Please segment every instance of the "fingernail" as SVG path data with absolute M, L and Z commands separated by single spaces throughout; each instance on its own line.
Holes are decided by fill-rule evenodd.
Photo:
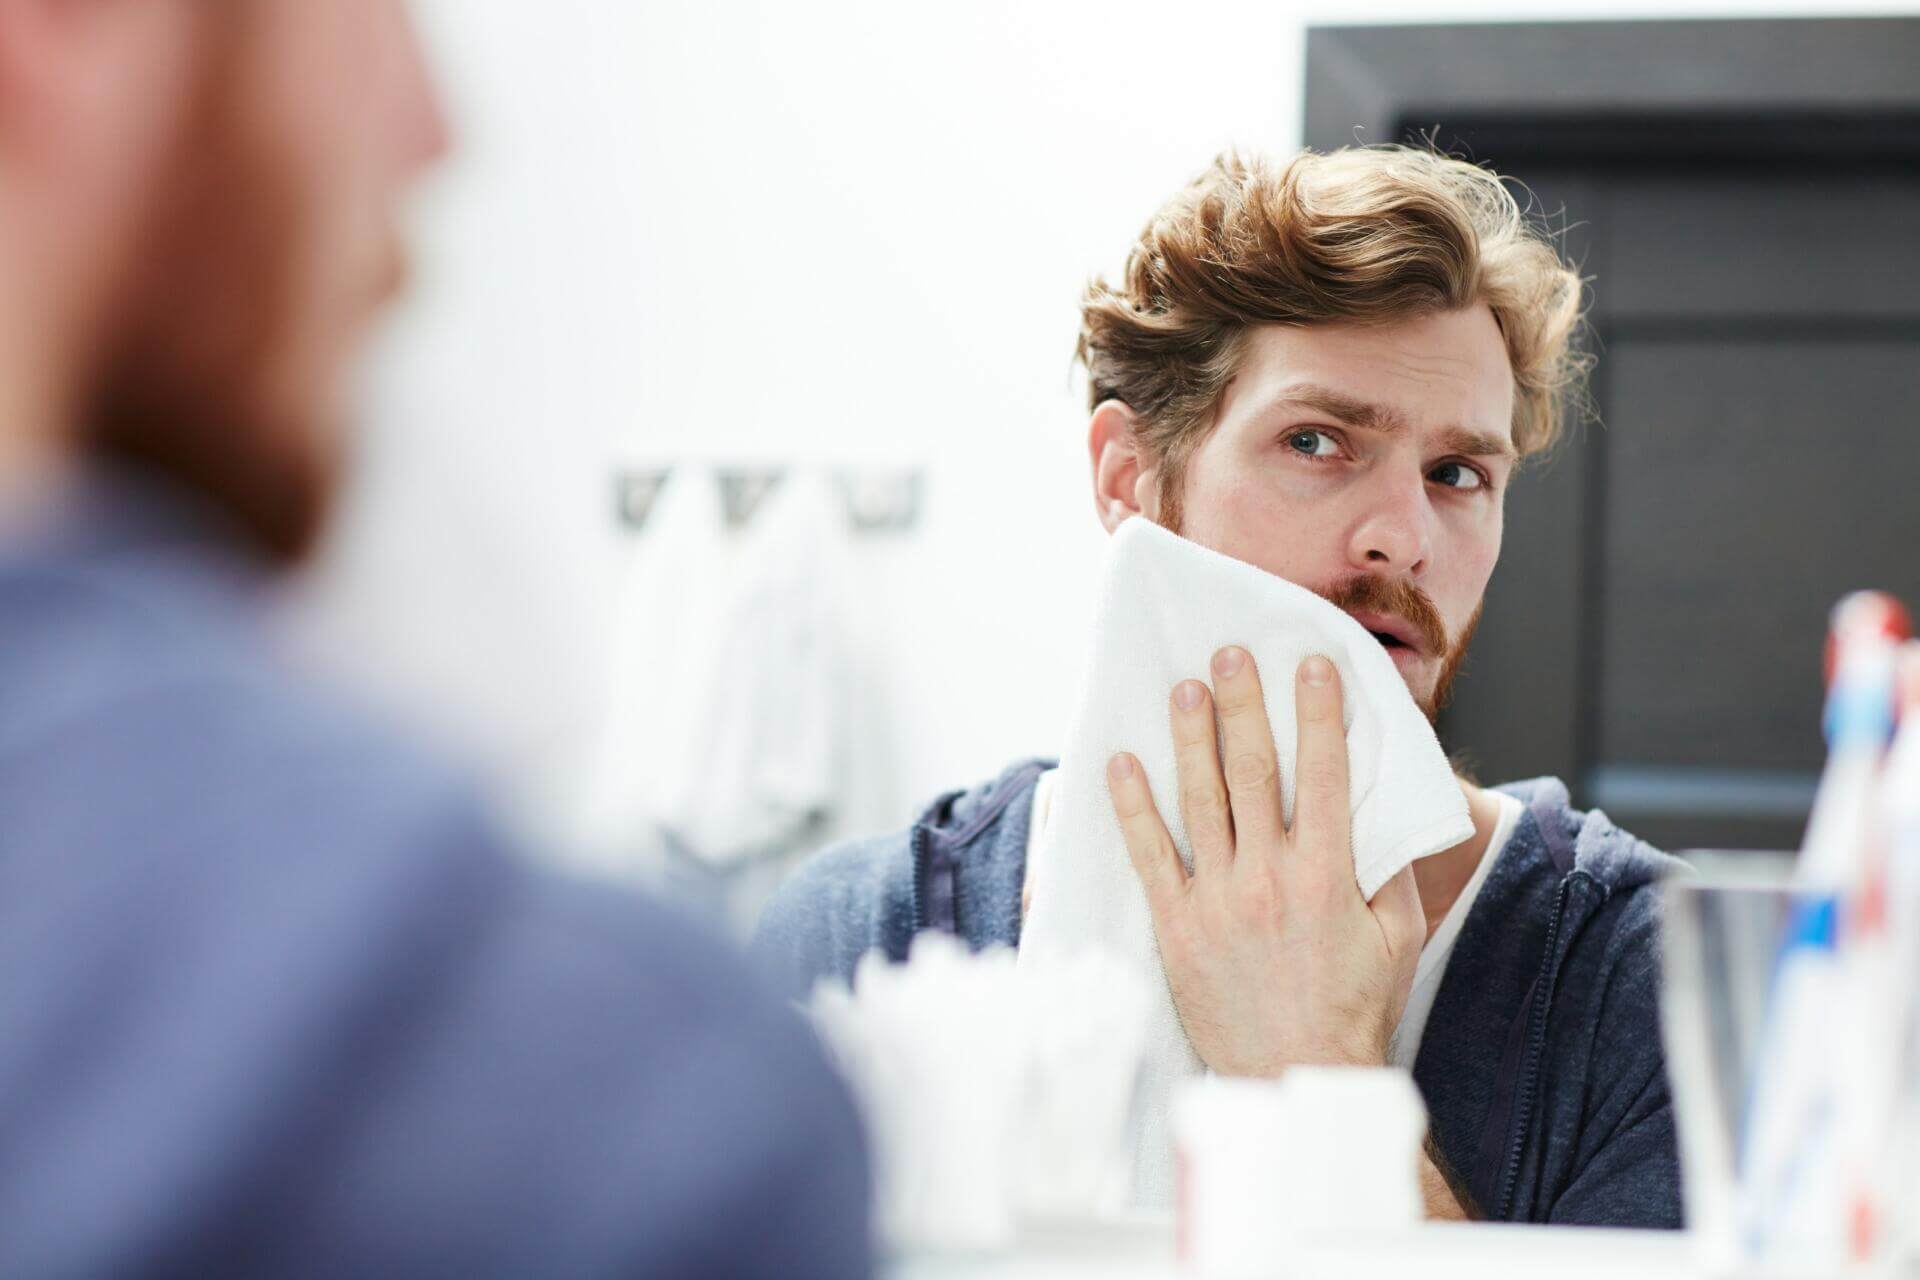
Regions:
M 1177 705 L 1183 710 L 1191 711 L 1199 707 L 1204 697 L 1204 689 L 1200 682 L 1193 680 L 1186 680 L 1177 685 L 1174 692 L 1174 698 Z
M 1213 660 L 1213 667 L 1216 674 L 1227 677 L 1235 676 L 1244 666 L 1246 659 L 1245 651 L 1237 647 L 1228 647 L 1217 652 Z
M 1333 669 L 1331 663 L 1323 657 L 1315 655 L 1308 658 L 1302 663 L 1301 674 L 1305 683 L 1315 686 L 1322 686 L 1329 683 L 1333 675 Z
M 1125 753 L 1113 756 L 1109 763 L 1109 773 L 1111 778 L 1115 780 L 1123 780 L 1132 776 L 1134 769 L 1133 759 Z

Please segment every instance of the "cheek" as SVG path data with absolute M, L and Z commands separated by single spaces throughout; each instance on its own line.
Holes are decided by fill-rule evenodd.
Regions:
M 1290 581 L 1311 587 L 1331 581 L 1340 575 L 1342 560 L 1338 531 L 1342 525 L 1312 495 L 1283 491 L 1256 468 L 1199 456 L 1190 464 L 1184 488 L 1184 534 L 1193 541 Z
M 293 4 L 265 40 L 254 85 L 269 145 L 288 179 L 300 192 L 316 254 L 346 257 L 367 244 L 390 208 L 400 185 L 390 153 L 394 145 L 394 60 L 376 37 L 381 27 L 369 12 L 369 0 L 336 0 L 328 5 Z
M 284 201 L 274 239 L 284 274 L 282 337 L 276 356 L 285 395 L 295 403 L 328 403 L 340 393 L 341 376 L 372 313 L 397 287 L 402 269 L 396 224 L 399 185 L 388 152 L 389 63 L 372 37 L 377 25 L 367 20 L 368 0 L 342 0 L 332 5 L 293 5 L 271 32 L 258 64 L 261 74 L 254 84 L 261 119 L 272 123 L 259 140 Z
M 1503 533 L 1501 520 L 1497 512 L 1488 524 L 1456 531 L 1449 539 L 1446 554 L 1440 560 L 1446 566 L 1432 590 L 1451 630 L 1462 626 L 1480 604 L 1499 558 Z

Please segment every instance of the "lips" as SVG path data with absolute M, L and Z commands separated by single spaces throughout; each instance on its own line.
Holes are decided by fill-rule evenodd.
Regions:
M 1408 621 L 1395 615 L 1369 611 L 1358 611 L 1350 615 L 1367 630 L 1390 652 L 1397 650 L 1405 650 L 1417 655 L 1424 653 L 1418 630 Z

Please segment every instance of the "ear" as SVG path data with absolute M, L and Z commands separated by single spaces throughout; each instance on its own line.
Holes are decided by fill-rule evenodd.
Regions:
M 1130 407 L 1118 400 L 1106 400 L 1096 407 L 1089 424 L 1089 448 L 1097 512 L 1105 529 L 1111 534 L 1125 519 L 1155 511 L 1158 506 L 1158 472 L 1137 437 L 1138 417 Z

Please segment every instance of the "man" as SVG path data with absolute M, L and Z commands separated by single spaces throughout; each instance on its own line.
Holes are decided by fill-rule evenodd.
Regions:
M 297 561 L 321 528 L 340 474 L 341 384 L 351 351 L 402 273 L 393 228 L 399 198 L 447 142 L 399 0 L 0 0 L 0 611 L 0 1234 L 4 1275 L 855 1276 L 869 1273 L 866 1161 L 852 1108 L 802 1024 L 743 975 L 744 964 L 658 908 L 523 865 L 464 782 L 278 668 L 259 637 L 256 610 L 276 571 Z
M 1582 286 L 1491 173 L 1423 151 L 1379 147 L 1297 157 L 1283 165 L 1225 157 L 1154 215 L 1131 252 L 1119 285 L 1096 282 L 1084 298 L 1079 353 L 1090 375 L 1092 485 L 1103 524 L 1150 517 L 1193 540 L 1315 590 L 1357 618 L 1389 650 L 1414 699 L 1435 715 L 1466 652 L 1501 545 L 1503 496 L 1521 460 L 1551 445 L 1581 370 L 1571 344 Z M 1182 866 L 1132 755 L 1111 762 L 1108 785 L 1148 900 L 1175 1007 L 1201 1060 L 1222 1074 L 1274 1074 L 1295 1063 L 1395 1064 L 1410 1067 L 1433 1117 L 1423 1182 L 1429 1214 L 1550 1222 L 1677 1226 L 1680 1214 L 1673 1123 L 1657 1024 L 1654 881 L 1670 862 L 1596 814 L 1572 810 L 1562 784 L 1548 778 L 1489 790 L 1461 781 L 1476 830 L 1464 844 L 1419 862 L 1364 903 L 1353 881 L 1338 675 L 1313 659 L 1298 672 L 1256 672 L 1243 649 L 1217 654 L 1210 682 L 1184 681 L 1169 698 L 1193 868 Z M 907 833 L 823 851 L 786 886 L 765 915 L 756 945 L 798 979 L 845 974 L 872 947 L 899 958 L 917 929 L 953 930 L 975 945 L 1019 943 L 1028 854 L 1045 825 L 1050 766 L 1030 760 L 983 786 L 941 797 Z M 1274 746 L 1262 704 L 1261 679 L 1298 680 L 1300 813 L 1282 829 Z

